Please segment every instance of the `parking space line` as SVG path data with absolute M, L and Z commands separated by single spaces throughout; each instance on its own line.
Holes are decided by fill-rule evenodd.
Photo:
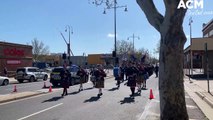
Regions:
M 27 116 L 23 117 L 19 119 L 16 120 L 23 120 L 36 115 L 49 110 L 59 106 L 63 104 L 64 103 L 60 103 L 58 104 L 43 110 L 37 112 Z

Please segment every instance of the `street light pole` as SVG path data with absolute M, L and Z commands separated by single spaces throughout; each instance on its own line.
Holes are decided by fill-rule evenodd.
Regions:
M 133 32 L 133 36 L 130 36 L 126 39 L 129 40 L 131 38 L 133 38 L 133 53 L 134 51 L 134 41 L 136 37 L 139 41 L 140 37 L 139 36 L 135 36 Z
M 73 28 L 68 25 L 67 24 L 65 31 L 66 33 L 67 31 L 67 27 L 69 30 L 69 43 L 68 41 L 67 46 L 68 60 L 70 65 L 70 56 L 71 58 L 70 51 L 71 53 L 70 44 L 70 32 L 71 34 L 70 28 L 72 28 L 72 35 L 73 33 Z
M 94 3 L 97 5 L 101 5 L 102 3 L 106 3 L 106 7 L 107 6 L 104 10 L 103 14 L 106 14 L 106 9 L 114 9 L 114 54 L 115 64 L 118 64 L 117 51 L 117 30 L 116 25 L 117 27 L 116 23 L 117 21 L 115 20 L 117 20 L 116 16 L 117 18 L 116 14 L 117 16 L 117 8 L 121 8 L 125 7 L 125 11 L 124 9 L 125 13 L 127 10 L 127 6 L 117 6 L 117 0 L 113 0 L 113 3 L 111 0 L 111 2 L 108 0 L 98 0 L 100 1 L 96 0 L 95 1 Z
M 114 34 L 114 39 L 115 53 L 115 59 L 117 57 L 117 47 L 116 49 L 117 45 L 116 46 L 117 42 L 116 44 L 117 41 L 117 37 L 116 33 L 117 35 L 116 26 L 116 12 L 117 4 L 116 6 L 117 2 L 118 1 L 114 0 L 114 32 L 115 36 Z M 117 60 L 115 60 L 115 61 L 116 61 Z
M 190 59 L 191 57 L 190 61 L 191 65 L 190 64 L 191 68 L 191 75 L 193 75 L 193 62 L 192 49 L 192 23 L 193 21 L 191 16 L 189 20 L 190 32 Z

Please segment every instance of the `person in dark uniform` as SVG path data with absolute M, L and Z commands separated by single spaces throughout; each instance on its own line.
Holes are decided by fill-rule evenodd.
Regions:
M 129 62 L 128 66 L 126 70 L 126 73 L 128 77 L 127 86 L 129 86 L 132 94 L 131 93 L 131 97 L 134 97 L 136 84 L 136 76 L 138 71 L 137 70 L 134 65 L 134 63 Z
M 158 76 L 159 68 L 157 64 L 156 63 L 155 69 L 156 79 Z
M 8 77 L 6 76 L 8 76 L 8 72 L 6 67 L 4 67 L 4 76 Z
M 68 95 L 67 90 L 68 87 L 69 89 L 69 80 L 71 79 L 71 75 L 69 71 L 65 69 L 61 71 L 60 74 L 61 80 L 61 84 L 63 88 L 62 98 L 64 95 Z
M 104 89 L 104 77 L 106 77 L 106 73 L 104 71 L 102 67 L 102 65 L 98 65 L 96 70 L 95 70 L 94 74 L 96 81 L 95 88 L 98 88 L 99 90 L 99 92 L 97 96 L 100 97 L 102 94 L 103 96 L 102 89 L 103 87 Z
M 79 69 L 77 73 L 77 74 L 80 78 L 80 83 L 79 92 L 82 91 L 83 91 L 83 84 L 85 80 L 86 73 L 82 67 L 79 67 Z

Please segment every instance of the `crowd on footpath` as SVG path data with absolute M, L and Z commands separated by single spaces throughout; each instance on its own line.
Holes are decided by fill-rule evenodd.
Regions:
M 128 81 L 125 83 L 130 89 L 131 93 L 130 97 L 133 97 L 134 99 L 135 94 L 135 90 L 136 86 L 138 88 L 137 90 L 138 94 L 141 94 L 141 90 L 146 89 L 146 82 L 153 73 L 154 71 L 156 75 L 157 78 L 158 76 L 158 74 L 159 68 L 157 64 L 154 66 L 155 65 L 146 64 L 139 62 L 126 61 L 119 65 L 115 65 L 113 69 L 113 75 L 115 79 L 117 87 L 118 90 L 120 87 L 121 82 Z M 105 71 L 104 70 L 102 65 L 99 64 L 92 68 L 91 67 L 89 75 L 90 74 L 91 75 L 90 80 L 93 84 L 93 87 L 98 89 L 98 92 L 97 97 L 99 97 L 103 95 L 103 93 L 102 89 L 104 88 L 105 78 L 107 76 L 107 72 Z M 64 70 L 60 72 L 60 75 L 62 82 L 63 91 L 62 96 L 64 96 L 68 95 L 67 90 L 69 87 L 69 82 L 71 78 L 70 72 L 64 66 Z M 85 79 L 86 71 L 80 66 L 79 65 L 79 70 L 77 71 L 77 75 L 80 77 L 79 92 L 83 91 L 83 84 L 86 78 Z

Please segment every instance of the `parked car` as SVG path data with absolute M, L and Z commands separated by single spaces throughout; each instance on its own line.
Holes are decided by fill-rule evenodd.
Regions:
M 0 85 L 8 85 L 9 83 L 9 78 L 7 77 L 0 76 Z
M 80 79 L 78 78 L 81 78 L 77 75 L 78 69 L 79 71 L 79 66 L 75 65 L 71 65 L 73 66 L 69 66 L 66 68 L 70 71 L 72 79 L 76 79 L 74 80 L 76 83 L 80 83 Z M 89 73 L 85 68 L 84 70 L 86 74 L 84 77 L 85 77 L 85 79 L 84 83 L 88 82 L 89 74 Z
M 45 72 L 44 72 L 38 68 L 36 67 L 21 67 L 23 68 L 18 68 L 16 71 L 16 73 L 15 80 L 16 78 L 19 83 L 23 83 L 24 80 L 28 80 L 29 82 L 33 82 L 39 80 L 37 79 L 42 79 L 46 81 L 48 78 L 48 74 Z
M 65 68 L 61 67 L 57 67 L 53 69 L 50 75 L 50 84 L 51 82 L 53 86 L 57 86 L 61 85 L 62 80 L 61 82 L 60 72 Z M 77 66 L 73 66 L 69 67 L 69 65 L 67 68 L 71 74 L 71 80 L 69 81 L 69 85 L 71 86 L 77 84 L 79 84 L 80 81 L 79 77 L 80 79 L 80 77 L 76 75 L 78 70 L 79 70 L 79 67 Z M 88 80 L 88 74 L 87 77 L 85 81 L 86 83 Z

